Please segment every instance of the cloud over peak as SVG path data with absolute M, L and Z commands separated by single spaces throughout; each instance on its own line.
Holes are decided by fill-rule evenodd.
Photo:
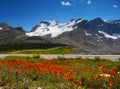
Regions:
M 117 5 L 113 5 L 114 8 L 118 8 L 118 6 Z
M 66 6 L 71 6 L 72 4 L 71 3 L 67 1 L 65 2 L 66 1 L 61 1 L 61 5 Z

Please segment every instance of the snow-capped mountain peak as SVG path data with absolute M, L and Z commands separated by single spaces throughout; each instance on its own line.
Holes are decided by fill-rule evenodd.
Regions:
M 73 26 L 77 23 L 79 23 L 83 21 L 85 19 L 76 19 L 78 20 L 73 20 L 69 22 L 65 23 L 60 23 L 54 20 L 52 21 L 42 21 L 37 25 L 36 26 L 35 28 L 34 26 L 35 30 L 34 28 L 33 32 L 26 33 L 26 35 L 31 36 L 42 36 L 51 35 L 51 37 L 56 37 L 61 34 L 65 32 L 68 32 L 74 30 L 74 27 Z
M 120 26 L 119 22 L 120 24 L 120 20 L 107 20 L 99 18 L 93 19 L 95 20 L 88 21 L 82 18 L 79 19 L 72 19 L 68 22 L 64 23 L 61 23 L 55 20 L 51 21 L 42 21 L 31 30 L 32 31 L 25 34 L 28 36 L 49 36 L 53 38 L 56 37 L 65 32 L 69 32 L 74 30 L 76 31 L 75 29 L 83 30 L 83 32 L 84 32 L 86 36 L 94 37 L 94 36 L 96 37 L 95 33 L 96 35 L 97 33 L 97 37 L 99 36 L 100 38 L 102 34 L 102 37 L 106 39 L 107 38 L 116 40 L 116 39 L 120 38 L 120 32 L 119 30 Z

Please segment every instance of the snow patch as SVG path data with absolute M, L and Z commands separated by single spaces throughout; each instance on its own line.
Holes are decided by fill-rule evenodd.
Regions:
M 111 22 L 105 19 L 103 19 L 104 22 L 109 23 Z
M 84 31 L 86 36 L 91 36 L 91 34 L 90 34 L 85 31 Z
M 101 41 L 97 39 L 98 43 L 99 42 Z
M 120 35 L 112 35 L 108 34 L 103 31 L 97 31 L 102 34 L 107 38 L 109 38 L 114 39 L 114 40 L 119 38 L 120 36 Z
M 97 35 L 99 34 L 95 34 L 97 38 L 97 41 L 101 41 L 102 43 L 102 38 L 104 37 Z
M 108 22 L 112 24 L 120 24 L 120 20 L 109 20 Z
M 76 22 L 79 23 L 83 21 L 84 19 L 83 18 L 79 20 Z
M 26 33 L 26 35 L 31 36 L 42 36 L 51 35 L 52 38 L 56 37 L 61 34 L 65 32 L 67 32 L 71 31 L 75 29 L 75 26 L 73 29 L 73 26 L 77 23 L 79 23 L 83 21 L 85 19 L 81 19 L 77 21 L 74 20 L 68 23 L 59 23 L 56 21 L 55 20 L 51 21 L 45 21 L 51 23 L 49 25 L 45 23 L 42 23 L 38 24 L 38 25 L 37 29 L 33 32 Z
M 0 27 L 0 30 L 2 30 L 2 27 Z
M 119 24 L 120 22 L 120 21 L 115 21 L 115 24 Z

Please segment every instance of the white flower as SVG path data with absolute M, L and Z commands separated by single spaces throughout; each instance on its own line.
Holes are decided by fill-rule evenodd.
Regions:
M 120 74 L 120 72 L 116 72 L 119 74 Z
M 99 76 L 104 77 L 102 76 L 109 77 L 110 77 L 110 74 L 99 74 Z
M 43 89 L 40 87 L 36 88 L 39 89 Z

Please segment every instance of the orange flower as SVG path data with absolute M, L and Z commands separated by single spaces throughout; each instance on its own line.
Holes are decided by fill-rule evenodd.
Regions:
M 109 88 L 110 86 L 110 89 L 113 85 L 111 81 L 108 85 Z
M 99 79 L 101 77 L 98 75 L 97 74 L 96 79 Z
M 82 86 L 82 81 L 80 81 L 80 86 Z
M 77 78 L 76 83 L 79 84 L 80 80 L 78 79 Z

